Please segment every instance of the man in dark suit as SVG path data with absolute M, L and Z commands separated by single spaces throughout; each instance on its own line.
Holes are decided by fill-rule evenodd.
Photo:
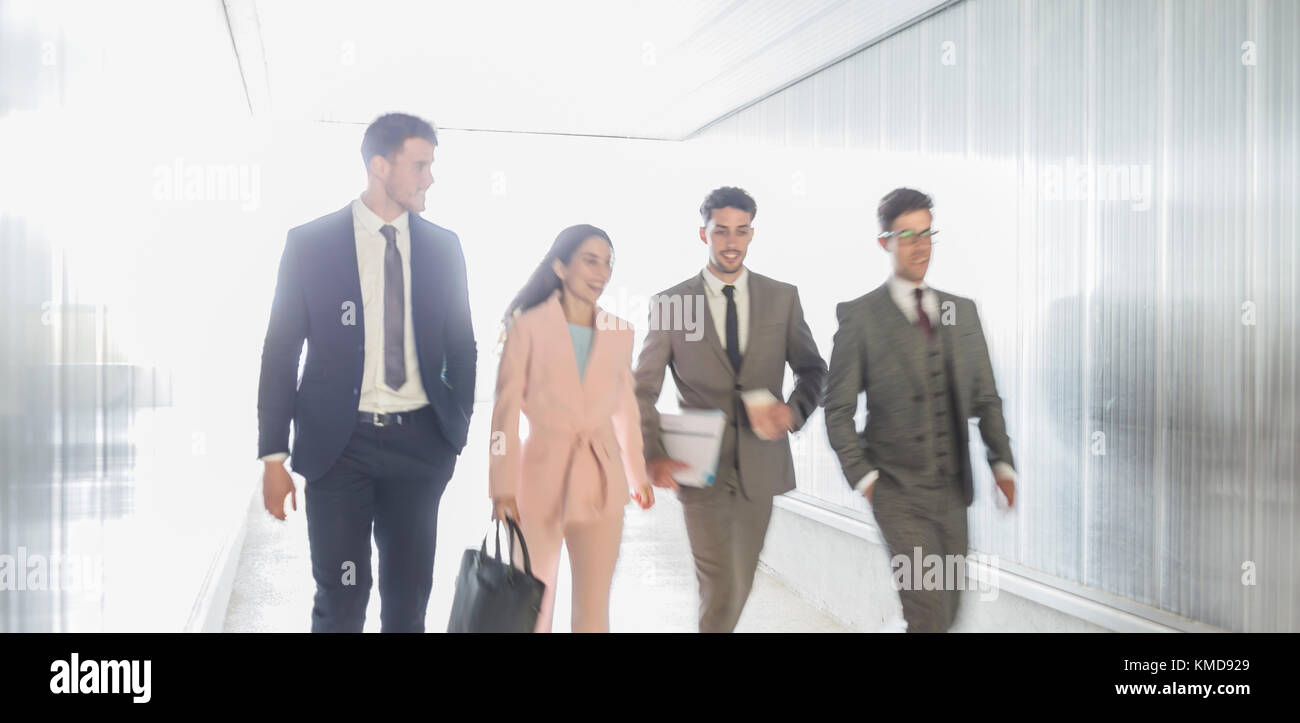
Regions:
M 825 411 L 828 436 L 850 486 L 866 496 L 894 561 L 895 580 L 904 583 L 899 592 L 909 632 L 945 632 L 955 620 L 962 585 L 950 563 L 964 564 L 968 544 L 966 510 L 973 500 L 972 468 L 969 456 L 968 419 L 976 416 L 997 484 L 1009 505 L 1014 504 L 1015 480 L 1014 462 L 981 323 L 972 300 L 931 289 L 924 282 L 932 246 L 932 203 L 929 195 L 902 187 L 886 195 L 879 205 L 880 244 L 892 257 L 893 273 L 887 282 L 865 296 L 837 305 L 839 327 L 833 342 Z M 912 584 L 920 575 L 899 574 L 899 568 L 926 561 L 931 554 L 943 563 L 942 589 L 923 589 Z M 854 422 L 859 393 L 866 391 L 867 423 L 860 437 Z
M 439 501 L 465 442 L 473 403 L 477 351 L 471 323 L 464 258 L 457 234 L 422 219 L 437 139 L 433 125 L 414 116 L 388 113 L 367 127 L 360 150 L 367 170 L 367 189 L 346 207 L 289 231 L 282 257 L 262 358 L 258 398 L 259 456 L 265 465 L 263 484 L 266 509 L 283 521 L 286 495 L 297 509 L 293 482 L 283 462 L 289 455 L 290 422 L 294 422 L 293 469 L 306 478 L 306 512 L 316 593 L 312 616 L 312 632 L 361 632 L 371 586 L 371 529 L 379 552 L 382 631 L 422 633 L 432 579 Z M 303 341 L 309 344 L 301 382 L 296 378 Z

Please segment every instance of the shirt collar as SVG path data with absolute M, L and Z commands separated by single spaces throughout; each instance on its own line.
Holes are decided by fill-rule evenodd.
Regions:
M 705 284 L 706 290 L 715 296 L 722 296 L 724 287 L 728 284 L 717 277 L 707 267 L 701 271 Z M 748 268 L 742 266 L 742 270 L 739 276 L 730 285 L 735 286 L 738 294 L 743 295 L 747 293 Z
M 352 206 L 354 216 L 368 233 L 380 237 L 380 228 L 387 223 L 365 205 L 359 197 L 353 201 Z M 404 212 L 390 223 L 397 229 L 399 238 L 408 235 L 409 225 L 409 213 Z
M 914 283 L 891 274 L 887 282 L 891 296 L 897 301 L 904 303 L 912 303 L 915 289 L 922 289 L 924 294 L 930 293 L 930 288 L 923 280 L 919 283 Z

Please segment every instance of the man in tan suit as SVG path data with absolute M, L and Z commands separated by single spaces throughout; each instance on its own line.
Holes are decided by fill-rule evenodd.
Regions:
M 699 237 L 709 250 L 706 269 L 661 293 L 652 303 L 651 321 L 635 373 L 648 473 L 654 485 L 675 489 L 682 504 L 700 588 L 700 632 L 732 632 L 750 591 L 771 514 L 773 497 L 795 489 L 794 468 L 787 433 L 800 429 L 822 400 L 828 371 L 804 319 L 796 287 L 749 271 L 743 263 L 754 232 L 755 202 L 742 188 L 724 187 L 712 191 L 702 204 Z M 661 440 L 659 415 L 656 408 L 666 368 L 672 371 L 681 409 L 722 410 L 726 416 L 726 426 L 715 483 L 703 488 L 678 486 L 670 475 L 686 466 L 668 457 Z M 655 308 L 667 308 L 664 299 L 691 310 L 703 300 L 702 336 L 655 314 Z M 786 363 L 794 372 L 796 383 L 788 399 L 781 401 Z

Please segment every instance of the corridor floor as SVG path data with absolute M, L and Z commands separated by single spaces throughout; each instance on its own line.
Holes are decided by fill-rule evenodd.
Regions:
M 671 492 L 657 489 L 657 504 L 648 512 L 631 505 L 625 511 L 625 529 L 611 594 L 611 631 L 616 632 L 693 632 L 696 626 L 697 588 L 680 504 Z M 314 587 L 312 582 L 302 491 L 299 487 L 298 508 L 284 523 L 274 519 L 261 507 L 260 482 L 248 509 L 247 530 L 224 626 L 226 632 L 308 632 Z M 487 445 L 472 442 L 489 438 L 482 428 L 490 414 L 481 405 L 475 414 L 470 446 L 460 459 L 441 503 L 433 589 L 425 626 L 429 632 L 445 631 L 450 612 L 454 582 L 464 549 L 477 546 L 491 529 L 486 477 Z M 846 632 L 843 626 L 760 569 L 750 599 L 738 625 L 737 632 Z M 554 623 L 556 633 L 570 630 L 570 584 L 567 557 L 561 560 Z M 377 586 L 372 589 L 365 630 L 378 633 L 380 604 Z

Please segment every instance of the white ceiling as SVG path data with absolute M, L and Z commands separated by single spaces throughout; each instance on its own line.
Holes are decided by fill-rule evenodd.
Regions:
M 723 115 L 817 69 L 935 7 L 946 0 L 596 0 L 437 2 L 382 0 L 225 0 L 226 12 L 253 110 L 290 118 L 364 123 L 391 109 L 417 113 L 449 128 L 679 139 Z

